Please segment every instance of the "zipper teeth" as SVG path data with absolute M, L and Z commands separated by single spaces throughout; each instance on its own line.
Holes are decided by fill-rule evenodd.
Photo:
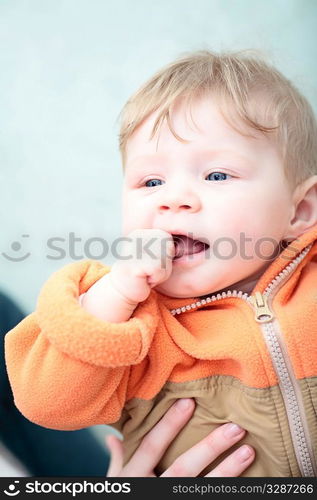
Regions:
M 280 382 L 280 386 L 289 416 L 291 427 L 291 432 L 294 436 L 294 444 L 296 443 L 295 449 L 299 456 L 299 464 L 304 477 L 314 477 L 314 469 L 309 451 L 307 439 L 303 423 L 301 416 L 301 412 L 295 389 L 296 380 L 293 381 L 287 367 L 281 346 L 271 321 L 262 325 L 265 335 Z M 312 247 L 312 244 L 310 244 L 272 280 L 263 293 L 268 298 L 281 284 L 285 280 L 292 274 L 305 257 Z
M 205 298 L 182 307 L 170 310 L 172 315 L 177 315 L 187 311 L 188 310 L 195 309 L 205 305 L 209 303 L 214 302 L 221 299 L 232 297 L 236 297 L 248 301 L 250 297 L 247 293 L 240 291 L 235 290 L 231 291 L 229 291 L 216 294 L 217 295 L 212 295 Z
M 298 403 L 294 387 L 286 365 L 280 345 L 275 334 L 274 328 L 271 322 L 262 325 L 265 331 L 267 341 L 270 347 L 270 351 L 279 376 L 281 389 L 286 400 L 287 406 L 289 410 L 290 418 L 293 425 L 294 437 L 298 446 L 297 447 L 300 459 L 299 464 L 302 464 L 302 472 L 304 476 L 309 477 L 314 476 L 314 472 L 313 467 L 308 449 L 304 428 L 301 417 L 300 409 Z
M 263 293 L 263 295 L 269 296 L 281 282 L 291 274 L 306 256 L 312 247 L 312 244 L 310 244 L 291 262 L 274 278 L 266 288 Z
M 314 477 L 314 469 L 309 451 L 307 439 L 303 423 L 301 416 L 301 412 L 297 398 L 295 388 L 296 380 L 293 382 L 287 368 L 283 353 L 273 326 L 272 322 L 270 321 L 261 325 L 266 335 L 265 335 L 280 382 L 280 386 L 283 398 L 286 406 L 286 410 L 289 415 L 289 422 L 295 450 L 298 455 L 299 466 L 303 475 L 307 477 Z M 309 252 L 314 244 L 310 244 L 271 281 L 262 294 L 268 299 L 284 281 L 288 279 Z M 189 310 L 198 308 L 212 302 L 222 299 L 232 297 L 240 298 L 250 303 L 253 298 L 247 293 L 235 290 L 231 291 L 229 291 L 212 295 L 188 305 L 170 310 L 171 314 L 176 315 Z
M 205 298 L 187 305 L 179 308 L 171 309 L 170 311 L 172 315 L 177 315 L 183 313 L 187 311 L 201 307 L 209 303 L 219 300 L 227 298 L 232 297 L 240 298 L 248 302 L 250 301 L 251 297 L 248 293 L 240 291 L 234 290 L 227 290 L 229 291 L 211 295 Z M 312 244 L 310 244 L 272 280 L 263 293 L 263 295 L 269 296 L 281 282 L 281 281 L 289 276 L 295 269 L 298 265 L 304 258 L 312 247 Z

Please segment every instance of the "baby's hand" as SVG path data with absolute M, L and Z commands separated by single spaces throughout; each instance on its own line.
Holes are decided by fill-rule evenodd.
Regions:
M 175 252 L 173 238 L 169 233 L 156 229 L 133 230 L 126 238 L 120 255 L 120 259 L 115 262 L 110 272 L 94 283 L 88 291 L 81 296 L 81 304 L 83 308 L 101 320 L 118 323 L 128 320 L 139 303 L 144 301 L 149 295 L 152 288 L 168 279 L 172 270 L 172 262 Z
M 159 229 L 141 229 L 130 232 L 127 236 L 120 254 L 120 259 L 116 261 L 111 270 L 110 275 L 112 284 L 122 295 L 126 300 L 132 304 L 137 304 L 145 300 L 149 295 L 152 288 L 168 279 L 172 271 L 172 262 L 175 252 L 174 242 L 172 236 L 168 233 Z

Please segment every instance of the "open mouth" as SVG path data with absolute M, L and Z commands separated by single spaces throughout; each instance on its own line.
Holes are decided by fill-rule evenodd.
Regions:
M 180 234 L 172 234 L 174 242 L 175 250 L 175 255 L 173 259 L 174 260 L 182 258 L 180 257 L 193 255 L 205 251 L 209 248 L 209 244 L 199 240 L 194 239 L 188 236 Z

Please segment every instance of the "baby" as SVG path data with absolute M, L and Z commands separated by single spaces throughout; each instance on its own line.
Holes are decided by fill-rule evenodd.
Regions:
M 256 450 L 256 460 L 244 474 L 248 476 L 316 476 L 317 424 L 315 412 L 317 393 L 317 127 L 311 108 L 305 99 L 283 75 L 260 59 L 242 53 L 214 54 L 208 51 L 193 52 L 171 63 L 156 74 L 127 102 L 122 114 L 120 145 L 124 168 L 123 195 L 123 245 L 120 257 L 111 268 L 95 261 L 84 261 L 66 266 L 51 277 L 41 291 L 36 310 L 6 336 L 6 360 L 16 404 L 25 416 L 42 426 L 60 429 L 76 429 L 98 424 L 114 424 L 124 435 L 126 462 L 145 436 L 178 398 L 195 398 L 196 406 L 193 417 L 161 459 L 156 473 L 162 472 L 182 453 L 220 424 L 233 421 L 248 431 L 244 441 Z

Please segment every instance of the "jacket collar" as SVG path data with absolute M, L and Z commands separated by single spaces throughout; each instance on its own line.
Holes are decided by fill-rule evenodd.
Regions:
M 270 282 L 291 262 L 307 247 L 312 244 L 313 244 L 317 252 L 317 224 L 315 226 L 290 243 L 284 250 L 272 263 L 260 278 L 255 287 L 253 291 L 258 291 L 263 292 Z M 310 251 L 303 261 L 302 266 L 304 266 L 311 258 Z
M 250 295 L 256 292 L 256 291 L 263 292 L 272 280 L 309 245 L 313 245 L 313 254 L 317 254 L 317 224 L 290 243 L 279 255 L 266 270 L 260 278 Z M 160 299 L 167 308 L 172 309 L 188 305 L 199 300 L 199 297 L 181 298 L 173 298 L 157 292 L 153 290 L 152 293 L 160 297 Z M 306 256 L 301 264 L 303 267 L 312 257 L 312 250 Z

